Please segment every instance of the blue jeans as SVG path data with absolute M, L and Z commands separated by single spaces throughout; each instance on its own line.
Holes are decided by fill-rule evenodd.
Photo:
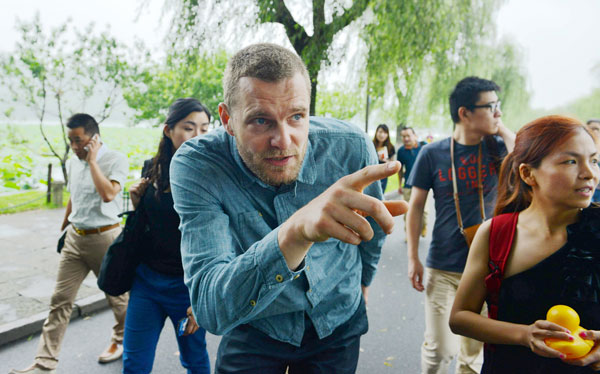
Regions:
M 368 324 L 365 304 L 361 296 L 361 302 L 357 310 L 348 321 L 336 328 L 332 334 L 322 339 L 319 338 L 309 318 L 305 316 L 305 331 L 300 347 L 276 340 L 247 324 L 238 326 L 222 337 L 218 350 L 215 374 L 286 374 L 355 374 L 357 366 L 360 346 L 360 338 L 368 329 Z
M 125 326 L 123 362 L 123 374 L 141 374 L 150 373 L 152 370 L 157 343 L 165 321 L 168 316 L 177 332 L 177 322 L 186 316 L 187 309 L 190 305 L 189 294 L 182 277 L 175 277 L 162 274 L 152 270 L 147 266 L 142 264 L 137 267 L 136 276 L 131 291 L 126 317 Z M 210 374 L 210 362 L 206 348 L 205 329 L 199 328 L 193 335 L 177 337 L 180 354 L 180 360 L 183 367 L 187 369 L 188 374 Z

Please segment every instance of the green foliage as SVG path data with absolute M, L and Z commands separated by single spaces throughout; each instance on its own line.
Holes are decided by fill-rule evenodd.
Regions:
M 34 167 L 31 153 L 27 147 L 28 141 L 18 130 L 15 126 L 10 125 L 0 126 L 0 192 L 12 190 L 27 189 L 37 186 L 36 179 L 32 177 Z
M 573 116 L 585 123 L 588 120 L 593 118 L 596 119 L 600 118 L 600 88 L 595 88 L 590 94 L 573 101 L 563 106 L 543 111 L 540 111 L 536 117 L 543 115 L 554 114 L 563 114 Z
M 217 115 L 217 106 L 222 100 L 222 77 L 227 59 L 225 52 L 221 52 L 211 56 L 201 56 L 197 54 L 169 54 L 163 64 L 154 64 L 141 68 L 133 75 L 124 88 L 123 95 L 129 106 L 136 110 L 135 120 L 152 120 L 156 125 L 164 123 L 169 105 L 179 98 L 193 97 L 198 99 L 207 106 L 213 115 Z
M 65 179 L 67 178 L 64 166 L 69 153 L 69 147 L 63 122 L 69 114 L 85 111 L 87 101 L 93 96 L 102 98 L 102 104 L 90 111 L 100 123 L 107 118 L 115 104 L 119 99 L 119 88 L 126 78 L 128 66 L 124 58 L 126 48 L 105 32 L 96 35 L 92 24 L 83 30 L 71 30 L 70 21 L 65 22 L 47 32 L 44 31 L 38 15 L 30 22 L 18 22 L 17 27 L 20 39 L 14 51 L 0 59 L 0 83 L 7 87 L 11 95 L 10 100 L 24 104 L 32 110 L 38 118 L 40 131 L 50 151 L 61 163 Z M 45 136 L 44 127 L 48 120 L 48 113 L 54 113 L 62 127 L 62 135 L 58 141 L 52 141 Z M 9 118 L 12 110 L 3 113 Z
M 357 115 L 362 109 L 362 104 L 359 102 L 360 96 L 358 92 L 344 91 L 343 88 L 339 88 L 334 91 L 327 90 L 323 88 L 320 88 L 317 97 L 317 115 L 335 118 L 348 121 Z
M 302 10 L 292 15 L 290 6 L 283 1 L 263 0 L 165 0 L 172 10 L 172 34 L 178 37 L 170 39 L 176 50 L 198 50 L 215 42 L 223 43 L 226 34 L 236 36 L 245 35 L 259 24 L 279 24 L 283 27 L 290 43 L 307 66 L 311 80 L 311 104 L 310 113 L 314 114 L 317 95 L 317 78 L 322 65 L 329 62 L 329 49 L 336 34 L 363 15 L 371 0 L 355 0 L 351 2 L 340 0 L 312 0 L 312 7 L 295 7 Z M 310 36 L 306 30 L 311 25 L 314 33 Z M 312 21 L 312 25 L 307 22 L 298 22 L 298 20 Z
M 21 153 L 13 154 L 4 155 L 0 160 L 0 178 L 5 188 L 18 190 L 19 189 L 31 189 L 31 183 L 30 178 L 32 175 L 32 166 L 33 160 L 25 154 Z
M 451 124 L 447 106 L 449 94 L 457 82 L 467 76 L 474 75 L 493 80 L 503 88 L 501 95 L 505 122 L 511 127 L 530 112 L 528 92 L 520 52 L 514 44 L 508 41 L 496 42 L 493 15 L 503 0 L 437 0 L 429 1 L 409 0 L 405 1 L 381 0 L 373 7 L 376 21 L 366 27 L 364 32 L 368 40 L 369 50 L 367 68 L 368 85 L 371 95 L 377 97 L 393 94 L 395 101 L 393 116 L 396 123 L 409 123 L 416 127 L 429 127 L 440 123 Z M 375 104 L 381 107 L 383 100 L 377 100 Z
M 31 125 L 13 126 L 14 137 L 24 140 L 20 143 L 11 143 L 5 135 L 8 131 L 6 126 L 0 126 L 0 193 L 16 189 L 39 188 L 46 183 L 47 175 L 47 165 L 52 162 L 57 167 L 55 159 L 49 152 L 47 145 L 40 135 L 37 126 Z M 123 153 L 128 157 L 130 168 L 128 176 L 129 182 L 140 177 L 143 161 L 154 156 L 156 152 L 161 133 L 158 129 L 104 127 L 100 127 L 102 139 L 109 147 Z M 54 140 L 61 138 L 61 127 L 53 124 L 46 127 L 47 137 Z

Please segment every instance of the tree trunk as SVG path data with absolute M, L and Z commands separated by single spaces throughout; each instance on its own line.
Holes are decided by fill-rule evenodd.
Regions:
M 316 112 L 316 108 L 317 88 L 317 81 L 316 76 L 313 80 L 311 77 L 311 83 L 310 112 L 310 116 L 314 116 Z M 311 76 L 312 78 L 312 73 Z
M 68 177 L 66 167 L 66 157 L 65 159 L 61 159 L 61 168 L 63 175 L 64 181 L 66 186 L 68 182 Z

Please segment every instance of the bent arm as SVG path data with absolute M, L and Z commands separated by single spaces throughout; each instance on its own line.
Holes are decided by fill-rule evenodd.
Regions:
M 498 133 L 497 133 L 503 140 L 507 149 L 508 154 L 509 153 L 513 151 L 515 144 L 515 140 L 516 136 L 515 133 L 506 127 L 501 123 L 498 126 Z
M 530 348 L 534 353 L 546 357 L 561 357 L 560 352 L 552 349 L 545 344 L 544 339 L 548 338 L 569 339 L 568 330 L 556 324 L 543 320 L 539 320 L 530 325 L 512 323 L 486 318 L 480 314 L 487 292 L 485 285 L 485 278 L 488 273 L 489 251 L 489 240 L 491 221 L 488 220 L 478 229 L 468 255 L 467 263 L 460 282 L 451 312 L 449 324 L 452 332 L 488 343 L 499 344 L 521 345 Z
M 253 244 L 248 248 L 242 248 L 235 233 L 231 230 L 230 218 L 223 208 L 219 198 L 195 182 L 194 177 L 198 172 L 189 160 L 183 156 L 173 158 L 171 169 L 171 187 L 176 210 L 180 217 L 181 245 L 182 262 L 185 276 L 184 280 L 190 292 L 191 304 L 199 325 L 214 334 L 221 335 L 241 324 L 249 322 L 268 307 L 294 278 L 299 273 L 290 271 L 280 250 L 277 239 L 279 228 L 270 232 L 261 240 Z
M 485 286 L 485 278 L 488 274 L 490 221 L 485 221 L 478 230 L 470 249 L 466 266 L 459 285 L 451 312 L 449 324 L 451 329 L 454 333 L 485 342 L 500 344 L 525 345 L 527 326 L 499 321 L 484 317 L 480 314 L 488 291 Z
M 62 225 L 61 226 L 61 231 L 65 229 L 68 225 L 70 223 L 68 219 L 69 216 L 72 211 L 72 206 L 71 199 L 70 197 L 66 208 L 65 214 Z
M 120 183 L 114 180 L 109 180 L 103 173 L 96 161 L 92 159 L 89 163 L 91 175 L 95 186 L 98 193 L 102 199 L 105 203 L 110 202 L 115 198 L 120 191 L 121 187 Z
M 423 266 L 420 261 L 418 252 L 419 242 L 419 236 L 422 229 L 422 222 L 426 200 L 427 200 L 428 190 L 413 186 L 411 192 L 407 217 L 406 225 L 408 265 L 408 275 L 413 287 L 418 291 L 424 291 L 423 280 Z

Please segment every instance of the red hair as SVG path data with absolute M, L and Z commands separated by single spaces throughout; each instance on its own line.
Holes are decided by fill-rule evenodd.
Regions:
M 527 164 L 534 168 L 538 167 L 546 156 L 573 136 L 581 129 L 594 138 L 583 124 L 576 119 L 567 116 L 553 115 L 539 118 L 527 124 L 517 132 L 514 150 L 506 156 L 502 164 L 499 175 L 498 196 L 494 215 L 521 211 L 528 207 L 532 199 L 532 188 L 521 179 L 518 165 Z

